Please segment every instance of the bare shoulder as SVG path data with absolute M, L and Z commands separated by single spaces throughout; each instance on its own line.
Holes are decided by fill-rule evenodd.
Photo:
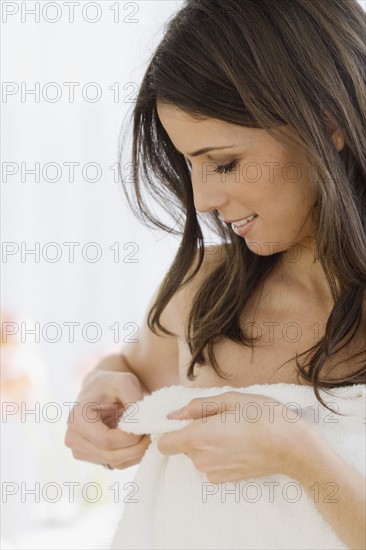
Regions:
M 130 369 L 139 379 L 145 389 L 149 392 L 162 387 L 179 383 L 179 347 L 178 340 L 184 337 L 184 330 L 186 317 L 190 310 L 194 294 L 211 268 L 221 260 L 218 247 L 214 255 L 212 249 L 206 248 L 204 260 L 196 275 L 185 286 L 175 293 L 161 314 L 160 323 L 175 335 L 156 334 L 151 331 L 147 323 L 149 310 L 155 302 L 162 286 L 160 284 L 151 298 L 139 330 L 139 338 L 136 344 L 125 344 L 121 352 Z M 195 262 L 191 269 L 194 269 Z

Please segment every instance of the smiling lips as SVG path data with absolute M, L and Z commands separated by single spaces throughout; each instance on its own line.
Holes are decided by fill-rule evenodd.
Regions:
M 241 220 L 236 221 L 238 222 L 234 222 L 233 221 L 232 226 L 234 226 L 237 228 L 241 227 L 246 224 L 252 221 L 252 220 L 258 215 L 254 214 L 250 216 Z
M 238 222 L 232 223 L 231 225 L 233 230 L 237 235 L 245 237 L 254 225 L 258 216 L 258 215 L 254 214 Z

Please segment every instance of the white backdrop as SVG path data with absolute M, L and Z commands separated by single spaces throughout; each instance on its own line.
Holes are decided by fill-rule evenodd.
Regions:
M 2 373 L 2 548 L 106 548 L 122 510 L 125 482 L 133 478 L 136 466 L 122 472 L 107 472 L 100 467 L 75 460 L 63 444 L 68 408 L 65 403 L 74 401 L 83 375 L 99 358 L 113 350 L 122 348 L 138 326 L 153 292 L 164 276 L 178 246 L 178 238 L 166 237 L 141 225 L 131 213 L 111 167 L 117 162 L 118 135 L 122 124 L 133 108 L 133 98 L 150 56 L 162 36 L 165 22 L 184 4 L 180 0 L 110 1 L 89 2 L 83 0 L 76 2 L 1 2 L 2 38 L 2 192 L 1 228 L 2 232 L 2 336 L 1 347 Z M 76 483 L 73 498 L 70 483 Z M 366 10 L 365 0 L 359 0 Z
M 126 495 L 112 486 L 133 478 L 135 467 L 123 472 L 107 472 L 100 467 L 75 460 L 63 444 L 68 408 L 65 403 L 75 401 L 81 376 L 102 356 L 125 345 L 128 339 L 138 337 L 136 331 L 152 294 L 166 272 L 178 245 L 178 238 L 166 237 L 141 225 L 130 211 L 112 167 L 118 160 L 118 135 L 133 107 L 133 98 L 150 56 L 161 38 L 165 21 L 178 10 L 183 2 L 150 0 L 139 2 L 2 2 L 2 258 L 2 373 L 3 379 L 2 442 L 2 526 L 3 548 L 106 548 Z M 71 493 L 71 482 L 76 482 L 74 499 Z

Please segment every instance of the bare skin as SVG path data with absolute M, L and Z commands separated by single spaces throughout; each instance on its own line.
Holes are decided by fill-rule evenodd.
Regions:
M 261 337 L 253 350 L 227 340 L 214 345 L 215 356 L 222 370 L 231 376 L 230 381 L 220 379 L 211 366 L 196 366 L 197 378 L 192 383 L 185 378 L 190 353 L 184 341 L 183 329 L 190 300 L 186 295 L 175 329 L 179 335 L 179 383 L 188 386 L 246 386 L 254 384 L 288 383 L 305 384 L 298 376 L 294 360 L 277 370 L 281 363 L 315 344 L 323 334 L 325 322 L 332 308 L 331 296 L 321 264 L 314 261 L 316 227 L 310 214 L 314 197 L 305 158 L 289 148 L 282 146 L 263 130 L 243 128 L 215 120 L 196 120 L 175 108 L 159 106 L 159 116 L 174 145 L 186 158 L 191 170 L 192 187 L 196 209 L 204 213 L 216 209 L 224 219 L 233 221 L 257 214 L 257 219 L 245 236 L 246 244 L 255 254 L 267 255 L 282 251 L 281 262 L 251 298 L 251 303 L 241 320 L 244 331 L 246 323 L 251 322 Z M 161 435 L 157 444 L 159 451 L 167 456 L 184 453 L 201 472 L 214 484 L 250 479 L 265 475 L 284 474 L 299 481 L 310 496 L 310 488 L 315 481 L 320 485 L 332 480 L 340 487 L 337 503 L 330 506 L 321 499 L 314 504 L 348 548 L 363 548 L 365 539 L 365 500 L 363 475 L 338 456 L 324 439 L 301 416 L 296 423 L 283 421 L 284 404 L 277 402 L 278 415 L 269 423 L 263 407 L 268 398 L 259 393 L 250 395 L 232 390 L 206 398 L 194 398 L 181 409 L 169 414 L 169 418 L 192 420 L 185 428 Z M 364 303 L 363 322 L 357 339 L 334 359 L 323 364 L 320 380 L 340 378 L 355 370 L 354 361 L 348 361 L 349 354 L 363 349 L 366 330 Z M 229 171 L 222 182 L 220 173 L 214 173 L 208 161 L 216 165 L 252 162 L 261 175 L 254 182 L 242 169 L 238 179 Z M 229 422 L 225 411 L 241 410 L 254 401 L 261 413 L 257 422 L 236 421 L 236 416 L 231 414 Z M 204 147 L 229 147 L 235 144 L 232 148 L 211 152 L 212 157 L 191 154 Z M 301 177 L 290 179 L 284 167 L 294 162 Z M 331 135 L 339 151 L 345 146 L 343 136 L 336 130 Z M 263 169 L 270 162 L 279 168 L 273 175 Z M 210 262 L 197 280 L 196 286 L 215 262 Z M 210 404 L 210 413 L 204 405 Z
M 247 313 L 242 318 L 241 326 L 247 332 L 260 337 L 253 350 L 232 341 L 227 338 L 214 345 L 214 352 L 221 369 L 230 377 L 226 380 L 221 378 L 210 365 L 197 365 L 195 369 L 196 379 L 191 381 L 186 378 L 186 372 L 192 356 L 184 338 L 184 331 L 194 294 L 205 276 L 218 265 L 219 251 L 217 261 L 210 259 L 203 270 L 197 277 L 196 281 L 182 297 L 181 304 L 181 315 L 175 316 L 176 322 L 172 328 L 178 335 L 179 363 L 179 384 L 189 387 L 206 387 L 230 385 L 236 387 L 260 384 L 286 383 L 307 385 L 307 382 L 300 377 L 294 359 L 281 367 L 281 364 L 313 346 L 324 333 L 326 320 L 332 308 L 331 299 L 320 301 L 317 297 L 300 290 L 295 291 L 291 286 L 280 282 L 277 276 L 270 277 L 251 299 Z M 325 363 L 322 373 L 323 378 L 341 378 L 354 370 L 354 360 L 348 361 L 350 353 L 364 349 L 365 319 L 358 336 L 352 346 L 339 353 L 337 358 Z
M 194 381 L 187 380 L 186 373 L 190 358 L 184 335 L 188 314 L 196 291 L 210 271 L 222 260 L 222 249 L 218 246 L 214 254 L 209 254 L 200 271 L 189 285 L 175 295 L 162 314 L 161 323 L 179 337 L 156 336 L 148 329 L 145 318 L 139 332 L 139 344 L 124 347 L 122 355 L 108 358 L 88 376 L 76 400 L 80 405 L 74 407 L 68 425 L 65 441 L 76 459 L 97 463 L 106 463 L 120 469 L 139 463 L 150 441 L 149 435 L 142 438 L 116 430 L 118 416 L 114 413 L 127 403 L 141 399 L 143 395 L 165 386 L 180 384 L 188 387 L 241 386 L 278 383 L 306 384 L 298 375 L 294 360 L 279 369 L 280 365 L 313 345 L 323 334 L 326 320 L 332 308 L 332 302 L 324 273 L 319 262 L 314 262 L 315 230 L 309 212 L 314 198 L 305 157 L 281 145 L 262 129 L 245 128 L 213 119 L 197 121 L 178 109 L 158 105 L 159 117 L 176 148 L 184 154 L 191 169 L 191 178 L 196 210 L 203 213 L 216 209 L 224 220 L 238 220 L 257 212 L 258 218 L 250 233 L 245 238 L 247 246 L 257 254 L 266 255 L 284 250 L 283 260 L 252 297 L 241 323 L 245 331 L 253 323 L 253 334 L 262 336 L 253 351 L 227 339 L 214 346 L 215 356 L 228 379 L 221 379 L 211 366 L 197 366 L 194 373 L 198 375 Z M 340 378 L 355 367 L 346 358 L 363 347 L 366 325 L 365 318 L 357 340 L 338 355 L 337 361 L 325 363 L 321 378 Z M 83 405 L 93 402 L 100 403 L 101 419 L 91 425 L 82 415 Z M 239 162 L 240 178 L 234 173 L 220 174 L 212 172 L 216 164 L 226 164 L 234 160 Z M 230 146 L 236 144 L 232 148 L 208 152 L 199 156 L 190 156 L 191 152 L 210 146 Z M 344 146 L 344 139 L 339 131 L 328 128 L 339 152 Z M 250 162 L 248 170 L 241 170 Z M 147 309 L 153 304 L 156 293 Z
M 238 220 L 255 213 L 259 215 L 252 230 L 244 238 L 248 247 L 256 254 L 269 255 L 280 251 L 284 252 L 281 263 L 251 299 L 250 307 L 243 320 L 243 328 L 253 322 L 253 334 L 262 336 L 253 351 L 228 340 L 214 345 L 215 355 L 221 367 L 231 378 L 230 383 L 219 377 L 211 366 L 198 366 L 194 371 L 199 375 L 194 382 L 187 381 L 185 374 L 190 359 L 188 346 L 184 343 L 184 330 L 190 302 L 186 295 L 180 306 L 185 310 L 177 318 L 175 329 L 179 336 L 179 383 L 188 386 L 219 386 L 228 385 L 241 386 L 253 384 L 282 382 L 304 384 L 302 379 L 298 379 L 295 360 L 278 370 L 283 362 L 314 345 L 324 333 L 325 324 L 332 307 L 331 296 L 321 264 L 314 261 L 316 227 L 309 213 L 314 200 L 308 165 L 305 157 L 294 150 L 282 145 L 263 129 L 246 128 L 214 119 L 198 120 L 175 107 L 158 104 L 159 117 L 173 144 L 185 157 L 190 170 L 195 206 L 198 212 L 205 213 L 216 209 L 224 220 Z M 222 256 L 219 246 L 190 290 L 190 299 L 205 275 L 215 266 Z M 224 174 L 214 174 L 214 166 L 227 164 L 233 161 L 239 163 L 234 171 Z M 344 148 L 344 139 L 340 131 L 328 129 L 339 152 Z M 205 147 L 227 147 L 221 150 L 216 149 L 196 156 L 190 154 Z M 332 372 L 332 376 L 340 376 L 351 367 L 347 364 Z M 325 365 L 323 373 L 331 369 L 334 362 Z M 346 352 L 341 356 L 347 358 Z

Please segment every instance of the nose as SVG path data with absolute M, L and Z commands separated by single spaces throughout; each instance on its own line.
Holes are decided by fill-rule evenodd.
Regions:
M 227 205 L 229 198 L 223 188 L 210 178 L 207 178 L 207 181 L 203 181 L 202 172 L 197 172 L 194 176 L 192 170 L 191 177 L 194 203 L 196 211 L 200 213 L 208 213 L 217 209 L 225 210 L 225 206 Z

